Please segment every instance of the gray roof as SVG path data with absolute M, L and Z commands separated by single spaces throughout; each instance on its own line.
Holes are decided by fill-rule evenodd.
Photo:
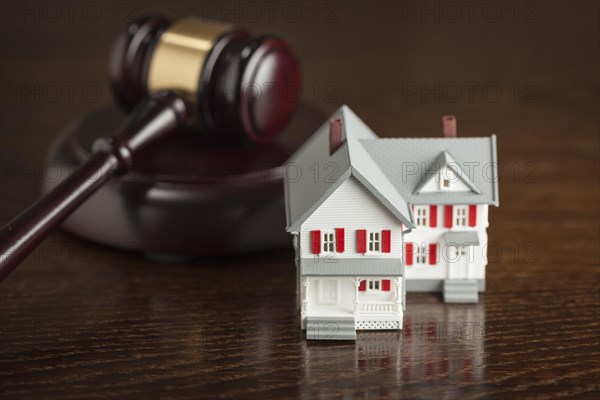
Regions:
M 458 232 L 452 231 L 444 234 L 443 236 L 445 241 L 449 244 L 468 245 L 479 245 L 480 243 L 477 231 L 460 231 Z
M 495 136 L 474 138 L 379 138 L 348 106 L 342 106 L 329 118 L 342 118 L 342 137 L 344 142 L 337 151 L 329 155 L 329 120 L 325 122 L 315 133 L 286 163 L 284 185 L 286 200 L 286 219 L 288 232 L 298 231 L 300 225 L 345 181 L 352 175 L 367 188 L 399 221 L 409 228 L 414 228 L 413 217 L 409 204 L 489 204 L 498 205 L 498 187 L 496 173 L 497 169 Z M 434 172 L 445 166 L 449 166 L 471 190 L 463 192 L 441 192 L 425 193 L 420 191 Z M 417 169 L 415 173 L 409 173 L 407 166 Z M 315 164 L 319 167 L 319 174 L 315 174 Z
M 345 141 L 333 155 L 329 155 L 329 121 L 325 122 L 305 144 L 286 162 L 284 185 L 286 200 L 286 211 L 287 231 L 292 232 L 297 231 L 299 226 L 345 181 L 352 175 L 360 182 L 401 222 L 409 228 L 414 227 L 408 205 L 377 165 L 359 144 L 359 140 L 378 139 L 374 132 L 346 106 L 342 106 L 329 118 L 341 118 L 343 122 L 342 136 Z M 319 174 L 315 176 L 314 164 L 319 164 Z
M 361 140 L 360 142 L 372 159 L 376 161 L 382 171 L 407 202 L 413 204 L 487 204 L 498 205 L 498 180 L 496 174 L 498 165 L 496 158 L 496 139 L 494 135 L 488 137 L 426 138 L 388 138 L 373 140 Z M 431 176 L 431 171 L 440 168 L 440 155 L 451 154 L 454 161 L 452 165 L 460 167 L 461 173 L 456 175 L 465 176 L 464 182 L 473 189 L 468 192 L 444 192 L 422 193 L 416 190 L 423 185 L 422 181 Z
M 377 259 L 371 258 L 367 259 L 363 258 L 345 258 L 327 259 L 303 258 L 300 267 L 300 273 L 304 276 L 403 276 L 403 266 L 400 260 L 388 258 L 381 258 Z

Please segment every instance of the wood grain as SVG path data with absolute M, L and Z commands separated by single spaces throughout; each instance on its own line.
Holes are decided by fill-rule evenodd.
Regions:
M 409 15 L 403 7 L 412 2 L 319 2 L 317 21 L 313 3 L 297 3 L 304 12 L 297 22 L 284 19 L 278 11 L 271 20 L 262 2 L 263 15 L 254 23 L 239 10 L 220 17 L 249 26 L 255 31 L 281 31 L 296 47 L 304 68 L 304 96 L 328 113 L 346 102 L 381 136 L 426 136 L 442 134 L 441 115 L 456 114 L 461 137 L 497 133 L 502 174 L 500 185 L 501 208 L 490 210 L 489 240 L 496 247 L 487 270 L 488 289 L 478 305 L 445 305 L 435 294 L 408 294 L 404 333 L 360 333 L 356 343 L 306 343 L 298 329 L 294 300 L 295 278 L 292 250 L 164 264 L 89 243 L 62 232 L 53 233 L 0 288 L 0 397 L 4 399 L 155 398 L 361 398 L 596 398 L 600 395 L 599 138 L 599 5 L 595 2 L 556 2 L 517 3 L 525 16 L 514 22 L 514 2 L 501 2 L 504 15 L 497 23 L 485 19 L 449 21 L 436 1 L 440 21 Z M 44 154 L 55 132 L 79 115 L 112 100 L 104 79 L 107 51 L 125 21 L 122 15 L 116 24 L 109 6 L 100 4 L 104 14 L 93 24 L 75 13 L 72 22 L 64 15 L 57 23 L 5 10 L 0 30 L 2 97 L 0 107 L 0 157 L 1 165 L 0 222 L 6 222 L 36 198 Z M 22 84 L 38 93 L 53 82 L 62 86 L 70 82 L 99 85 L 102 95 L 94 102 L 76 90 L 72 101 L 63 93 L 58 101 L 25 93 Z M 140 13 L 151 8 L 175 16 L 205 13 L 201 2 L 123 2 L 124 13 Z M 474 97 L 451 98 L 441 92 L 455 84 L 465 90 L 465 82 L 501 87 L 502 95 L 496 100 L 475 91 Z M 406 92 L 417 84 L 415 96 Z

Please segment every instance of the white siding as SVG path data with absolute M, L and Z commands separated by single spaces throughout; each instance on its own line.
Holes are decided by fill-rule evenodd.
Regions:
M 402 239 L 400 222 L 383 206 L 377 198 L 354 177 L 350 177 L 302 224 L 300 231 L 300 238 L 301 258 L 317 256 L 311 253 L 311 230 L 325 230 L 339 228 L 345 228 L 345 253 L 337 253 L 335 257 L 344 258 L 369 257 L 378 257 L 399 258 L 402 254 Z M 356 252 L 356 232 L 359 229 L 378 231 L 386 229 L 391 230 L 391 253 L 370 254 L 364 255 Z
M 444 227 L 444 205 L 437 205 L 437 228 L 421 227 L 413 230 L 405 236 L 405 242 L 422 243 L 439 243 L 438 248 L 438 263 L 434 265 L 425 264 L 421 265 L 414 263 L 405 267 L 405 275 L 407 280 L 416 279 L 448 279 L 448 266 L 447 245 L 443 238 L 444 233 L 451 231 L 470 231 L 477 230 L 481 245 L 471 247 L 471 259 L 472 261 L 469 273 L 469 279 L 485 279 L 485 267 L 487 263 L 487 234 L 486 229 L 488 226 L 488 205 L 477 205 L 477 223 L 475 227 L 454 227 L 449 229 Z

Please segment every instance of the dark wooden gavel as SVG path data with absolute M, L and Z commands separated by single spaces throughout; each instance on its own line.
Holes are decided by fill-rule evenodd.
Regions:
M 93 154 L 83 165 L 52 191 L 10 222 L 0 230 L 0 280 L 4 279 L 48 234 L 63 221 L 83 202 L 113 176 L 123 175 L 130 171 L 137 155 L 150 144 L 183 130 L 193 130 L 214 136 L 225 142 L 268 142 L 284 127 L 295 109 L 297 96 L 290 97 L 289 93 L 298 93 L 300 82 L 300 70 L 298 62 L 286 42 L 273 36 L 252 37 L 248 32 L 228 25 L 209 23 L 193 17 L 185 18 L 174 22 L 159 16 L 148 16 L 131 23 L 117 41 L 111 54 L 109 73 L 116 101 L 132 112 L 112 137 L 96 141 L 93 146 Z

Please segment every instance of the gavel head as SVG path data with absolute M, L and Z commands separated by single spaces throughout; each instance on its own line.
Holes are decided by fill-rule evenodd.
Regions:
M 231 136 L 226 140 L 246 138 L 256 142 L 266 142 L 273 138 L 284 126 L 291 117 L 299 99 L 300 81 L 300 70 L 299 63 L 286 42 L 274 36 L 253 37 L 247 32 L 229 25 L 212 23 L 191 17 L 175 21 L 159 16 L 147 16 L 132 22 L 116 42 L 111 53 L 109 68 L 110 81 L 117 101 L 126 109 L 130 109 L 144 97 L 158 91 L 168 89 L 178 93 L 197 110 L 197 119 L 203 130 L 214 134 L 225 133 Z

